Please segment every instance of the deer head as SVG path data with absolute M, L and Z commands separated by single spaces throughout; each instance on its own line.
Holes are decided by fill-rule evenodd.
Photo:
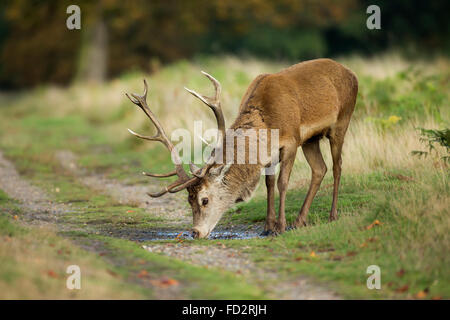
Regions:
M 175 166 L 174 170 L 165 174 L 157 174 L 144 172 L 143 174 L 150 177 L 163 178 L 177 176 L 177 180 L 170 184 L 158 193 L 147 193 L 151 197 L 159 197 L 167 193 L 175 193 L 185 189 L 188 191 L 188 201 L 192 209 L 193 217 L 193 228 L 192 233 L 194 238 L 203 238 L 207 237 L 216 225 L 225 211 L 235 203 L 242 200 L 238 188 L 231 189 L 224 181 L 225 176 L 231 167 L 231 164 L 220 164 L 216 163 L 214 154 L 218 154 L 217 150 L 221 150 L 223 145 L 223 140 L 225 136 L 225 122 L 220 103 L 221 85 L 215 78 L 204 72 L 202 72 L 213 84 L 215 88 L 215 96 L 211 97 L 203 96 L 192 90 L 184 88 L 189 92 L 211 108 L 216 118 L 218 127 L 217 147 L 212 153 L 205 166 L 201 168 L 196 167 L 194 164 L 190 163 L 190 175 L 184 170 L 180 159 L 172 143 L 168 138 L 163 128 L 148 106 L 146 101 L 147 91 L 147 84 L 144 79 L 144 93 L 141 97 L 135 94 L 126 95 L 132 102 L 141 108 L 154 125 L 157 131 L 155 136 L 146 136 L 136 133 L 129 129 L 129 132 L 141 139 L 153 141 L 158 141 L 164 144 L 171 153 L 173 162 Z

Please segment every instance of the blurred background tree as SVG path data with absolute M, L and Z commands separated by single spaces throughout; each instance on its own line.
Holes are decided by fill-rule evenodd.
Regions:
M 88 1 L 14 0 L 3 0 L 0 6 L 0 88 L 5 89 L 14 89 L 48 83 L 67 84 L 74 80 L 100 81 L 133 70 L 154 71 L 161 64 L 199 54 L 245 54 L 268 58 L 282 59 L 295 62 L 307 59 L 351 53 L 371 54 L 393 48 L 400 50 L 409 56 L 438 54 L 450 54 L 450 25 L 447 18 L 450 8 L 449 1 L 365 0 L 198 0 L 178 1 L 174 0 L 156 1 L 133 0 L 127 1 L 112 0 Z M 81 30 L 67 30 L 66 25 L 66 7 L 75 3 L 81 7 Z M 381 30 L 367 30 L 366 25 L 366 7 L 376 3 L 381 9 Z

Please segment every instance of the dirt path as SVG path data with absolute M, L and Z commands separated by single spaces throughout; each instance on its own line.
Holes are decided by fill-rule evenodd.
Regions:
M 2 190 L 11 198 L 19 201 L 19 205 L 23 210 L 27 223 L 34 224 L 56 224 L 59 215 L 66 212 L 70 209 L 67 205 L 53 202 L 50 197 L 37 187 L 33 186 L 20 176 L 11 162 L 5 159 L 2 153 L 0 151 L 0 189 Z
M 146 192 L 153 192 L 157 191 L 159 187 L 150 183 L 144 186 L 129 185 L 125 183 L 120 183 L 113 180 L 109 179 L 102 175 L 89 173 L 84 169 L 78 166 L 76 157 L 71 151 L 63 150 L 56 153 L 57 158 L 63 168 L 78 179 L 82 184 L 92 189 L 108 195 L 115 199 L 120 203 L 143 208 L 148 212 L 152 214 L 163 218 L 169 221 L 174 226 L 191 223 L 191 219 L 188 213 L 188 209 L 185 203 L 181 200 L 179 195 L 173 194 L 168 194 L 163 197 L 157 198 L 150 198 Z
M 304 276 L 294 279 L 284 279 L 274 270 L 266 270 L 259 267 L 242 251 L 232 248 L 228 248 L 224 245 L 204 246 L 180 243 L 155 244 L 147 243 L 142 249 L 153 253 L 166 255 L 193 264 L 222 269 L 244 275 L 250 281 L 263 288 L 270 298 L 279 299 L 339 299 L 338 295 L 326 288 L 317 285 Z M 150 188 L 146 186 L 134 186 L 111 180 L 101 175 L 88 173 L 77 165 L 76 157 L 69 151 L 61 151 L 56 154 L 64 169 L 74 176 L 83 184 L 90 188 L 109 195 L 122 203 L 145 208 L 149 213 L 162 216 L 173 226 L 190 223 L 190 218 L 186 206 L 179 197 L 173 195 L 169 197 L 152 200 L 146 194 Z M 66 205 L 52 202 L 50 197 L 41 190 L 31 185 L 18 174 L 13 164 L 4 158 L 0 151 L 0 188 L 12 198 L 18 200 L 26 213 L 27 222 L 35 224 L 37 223 L 56 224 L 58 216 L 71 210 Z M 157 297 L 164 299 L 177 299 L 182 298 L 177 290 L 158 292 L 158 288 L 153 288 Z M 92 251 L 102 251 L 98 246 L 93 245 L 85 248 Z M 119 261 L 112 262 L 119 265 L 124 263 Z

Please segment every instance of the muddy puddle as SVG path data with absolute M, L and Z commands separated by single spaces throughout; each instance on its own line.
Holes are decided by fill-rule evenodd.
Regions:
M 167 230 L 138 230 L 109 230 L 109 235 L 113 235 L 128 239 L 134 241 L 147 241 L 170 240 L 180 239 L 189 240 L 193 240 L 193 238 L 190 231 L 186 231 L 182 232 L 175 230 L 171 229 Z M 233 231 L 227 230 L 218 230 L 212 232 L 209 237 L 210 240 L 225 239 L 223 240 L 234 239 L 239 240 L 257 238 L 261 238 L 261 231 L 257 230 L 247 230 L 243 231 L 237 230 Z
M 257 238 L 261 237 L 260 233 L 253 231 L 222 231 L 214 231 L 209 235 L 208 239 L 214 240 L 219 239 L 246 239 Z M 177 238 L 182 239 L 192 240 L 193 238 L 190 232 L 187 231 L 179 233 L 171 231 L 155 231 L 144 240 L 168 240 Z

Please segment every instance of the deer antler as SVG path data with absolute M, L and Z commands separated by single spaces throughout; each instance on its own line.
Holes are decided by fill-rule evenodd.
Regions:
M 225 121 L 221 107 L 220 102 L 221 85 L 219 81 L 209 74 L 203 71 L 201 71 L 213 84 L 215 88 L 215 97 L 207 97 L 185 87 L 187 91 L 199 99 L 213 110 L 217 123 L 218 127 L 217 146 L 219 147 L 223 145 L 223 141 L 226 132 Z M 195 177 L 199 178 L 203 178 L 214 163 L 214 157 L 211 157 L 203 168 L 199 169 L 192 164 L 190 166 L 191 172 Z
M 144 94 L 141 96 L 134 94 L 126 95 L 134 104 L 141 108 L 157 129 L 156 135 L 152 136 L 145 136 L 128 129 L 129 132 L 139 138 L 151 141 L 158 141 L 162 143 L 167 147 L 171 154 L 173 162 L 175 163 L 175 170 L 165 174 L 156 174 L 143 172 L 143 174 L 147 176 L 160 178 L 165 177 L 169 177 L 177 175 L 178 179 L 158 193 L 148 193 L 149 196 L 154 197 L 159 197 L 169 192 L 177 192 L 187 187 L 191 184 L 198 180 L 198 176 L 189 177 L 182 167 L 181 160 L 175 151 L 174 146 L 167 136 L 162 126 L 148 106 L 146 100 L 148 88 L 146 80 L 144 80 Z

